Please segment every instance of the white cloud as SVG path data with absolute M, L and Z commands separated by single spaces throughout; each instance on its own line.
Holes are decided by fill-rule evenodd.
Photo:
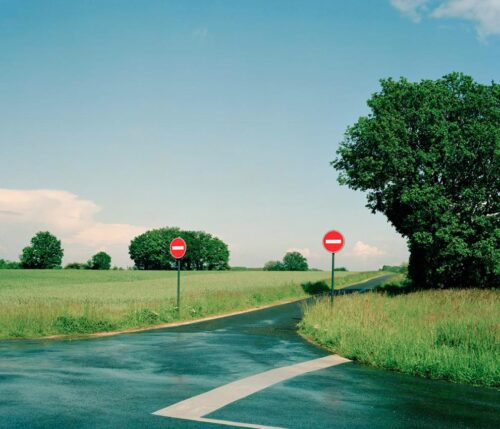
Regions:
M 421 10 L 425 7 L 429 0 L 391 0 L 391 4 L 397 9 L 404 14 L 410 17 L 413 21 L 418 22 L 421 20 Z
M 83 199 L 72 193 L 62 190 L 50 190 L 46 189 L 32 190 L 24 190 L 4 189 L 0 188 L 0 234 L 4 240 L 8 237 L 10 246 L 18 249 L 8 249 L 12 255 L 27 244 L 32 234 L 40 230 L 49 230 L 62 240 L 66 255 L 72 260 L 77 259 L 85 260 L 92 251 L 100 250 L 104 248 L 109 249 L 122 256 L 121 263 L 129 263 L 126 253 L 130 240 L 137 235 L 145 231 L 145 227 L 127 224 L 98 222 L 94 217 L 102 209 L 92 201 Z
M 286 253 L 291 252 L 298 252 L 304 256 L 306 258 L 312 257 L 311 256 L 311 250 L 308 248 L 290 248 L 288 249 L 287 249 Z
M 35 223 L 52 227 L 61 232 L 75 232 L 80 230 L 84 227 L 89 226 L 93 223 L 93 217 L 100 209 L 96 204 L 88 200 L 84 200 L 73 194 L 65 191 L 57 190 L 22 190 L 0 189 L 0 214 L 2 222 L 15 223 Z
M 354 245 L 350 253 L 350 256 L 366 258 L 382 256 L 385 255 L 385 252 L 376 247 L 365 243 L 361 241 L 357 241 Z
M 500 34 L 500 0 L 450 0 L 435 9 L 431 15 L 436 18 L 459 18 L 474 21 L 476 24 L 476 30 L 480 38 L 483 39 L 490 35 Z
M 391 0 L 391 4 L 397 9 L 411 18 L 416 22 L 420 21 L 423 15 L 428 15 L 434 18 L 455 18 L 473 21 L 476 26 L 476 30 L 480 39 L 484 40 L 487 36 L 500 34 L 500 0 Z
M 81 244 L 94 247 L 118 244 L 128 244 L 132 238 L 146 231 L 146 228 L 125 224 L 114 224 L 96 223 L 91 226 L 83 229 L 73 236 L 65 240 L 65 242 Z

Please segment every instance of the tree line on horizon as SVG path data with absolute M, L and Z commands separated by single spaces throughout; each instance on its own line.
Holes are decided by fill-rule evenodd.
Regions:
M 17 269 L 21 268 L 30 269 L 60 269 L 64 252 L 62 248 L 61 241 L 54 235 L 47 231 L 40 231 L 33 236 L 30 242 L 30 245 L 25 247 L 22 251 L 19 261 L 8 261 L 0 258 L 0 269 Z M 94 255 L 85 263 L 79 263 L 75 262 L 67 264 L 65 268 L 70 269 L 110 270 L 111 266 L 111 256 L 104 251 L 100 251 Z
M 167 227 L 147 231 L 131 240 L 129 248 L 129 254 L 134 263 L 134 269 L 143 270 L 172 270 L 177 268 L 177 260 L 170 255 L 169 246 L 173 238 L 181 236 L 186 242 L 187 246 L 186 254 L 180 261 L 182 270 L 229 270 L 229 250 L 227 244 L 212 235 L 202 231 L 185 231 L 175 227 L 171 228 Z M 33 269 L 61 269 L 64 252 L 60 240 L 54 235 L 47 231 L 39 231 L 31 240 L 30 245 L 23 249 L 18 262 L 0 259 L 0 269 L 14 269 L 18 268 Z M 80 269 L 107 270 L 111 269 L 111 256 L 102 250 L 95 254 L 86 263 L 76 262 L 69 263 L 63 268 L 68 269 Z
M 129 248 L 129 254 L 134 263 L 134 269 L 141 270 L 177 270 L 177 260 L 172 257 L 169 251 L 170 242 L 177 237 L 181 237 L 186 241 L 187 249 L 186 254 L 180 261 L 182 270 L 229 270 L 229 250 L 227 244 L 212 235 L 202 231 L 185 231 L 175 227 L 166 227 L 147 231 L 131 240 Z M 31 240 L 31 244 L 23 249 L 19 262 L 7 261 L 0 259 L 0 268 L 53 269 L 60 269 L 64 253 L 60 240 L 48 231 L 40 231 Z M 282 261 L 269 261 L 264 265 L 263 270 L 268 271 L 309 271 L 307 259 L 300 252 L 292 251 L 285 254 Z M 68 263 L 64 268 L 82 270 L 86 269 L 107 270 L 111 269 L 111 256 L 102 250 L 85 263 L 75 262 Z M 344 267 L 336 269 L 340 271 L 346 271 Z
M 177 270 L 177 260 L 172 257 L 169 250 L 170 242 L 177 237 L 181 237 L 185 240 L 187 248 L 186 254 L 180 261 L 182 270 L 229 270 L 229 250 L 227 244 L 218 238 L 208 233 L 201 231 L 185 231 L 175 227 L 164 227 L 166 228 L 153 229 L 137 236 L 131 240 L 129 247 L 129 254 L 134 263 L 134 269 L 141 270 Z M 53 269 L 60 269 L 64 253 L 60 240 L 48 231 L 43 231 L 36 234 L 31 240 L 31 244 L 23 249 L 19 262 L 7 261 L 0 259 L 0 268 Z M 268 271 L 309 271 L 307 259 L 300 253 L 295 251 L 286 253 L 282 261 L 268 261 L 262 269 Z M 101 250 L 85 263 L 75 262 L 68 263 L 64 269 L 80 269 L 109 270 L 111 266 L 111 256 Z M 346 270 L 344 267 L 336 270 Z

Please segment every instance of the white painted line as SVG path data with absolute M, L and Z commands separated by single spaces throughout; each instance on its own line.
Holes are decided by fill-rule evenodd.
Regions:
M 226 424 L 234 426 L 254 428 L 270 428 L 265 426 L 231 422 L 223 423 L 223 421 L 202 418 L 207 415 L 229 404 L 276 384 L 297 376 L 310 372 L 349 362 L 350 360 L 337 355 L 329 355 L 329 356 L 271 370 L 235 381 L 212 390 L 177 403 L 165 408 L 158 410 L 152 414 L 156 415 L 175 418 L 209 422 L 216 422 L 220 424 Z
M 325 242 L 327 244 L 341 244 L 342 242 L 342 240 L 338 239 L 326 239 Z
M 281 427 L 260 425 L 229 421 L 217 419 L 203 418 L 197 418 L 195 419 L 186 419 L 190 421 L 195 421 L 205 423 L 224 425 L 235 427 L 249 428 L 260 429 L 286 429 Z
M 172 246 L 172 250 L 184 250 L 184 246 Z

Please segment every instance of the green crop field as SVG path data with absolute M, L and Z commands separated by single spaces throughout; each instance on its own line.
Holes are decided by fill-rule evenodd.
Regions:
M 0 270 L 0 338 L 28 338 L 59 334 L 77 335 L 139 327 L 144 327 L 179 320 L 176 308 L 176 272 L 154 271 L 101 271 L 79 270 Z M 298 272 L 272 272 L 256 271 L 194 272 L 182 272 L 182 293 L 180 319 L 186 320 L 264 305 L 285 300 L 307 296 L 301 286 L 304 282 L 314 282 L 329 279 L 329 273 L 320 271 Z M 370 273 L 337 272 L 336 284 L 339 288 L 381 273 Z
M 333 311 L 326 299 L 306 307 L 304 318 L 300 326 L 301 333 L 311 340 L 343 356 L 374 366 L 432 378 L 438 378 L 475 385 L 500 386 L 500 291 L 472 289 L 468 290 L 431 290 L 392 296 L 376 292 L 343 296 L 336 299 Z

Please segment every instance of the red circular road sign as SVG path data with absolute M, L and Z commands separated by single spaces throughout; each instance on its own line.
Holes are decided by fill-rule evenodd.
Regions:
M 183 238 L 178 237 L 174 239 L 173 239 L 171 243 L 170 244 L 170 252 L 172 256 L 176 259 L 178 259 L 182 258 L 185 254 L 187 249 L 186 243 Z
M 345 241 L 343 235 L 337 231 L 333 230 L 326 233 L 323 239 L 323 245 L 327 251 L 331 253 L 335 253 L 339 251 L 343 248 Z

